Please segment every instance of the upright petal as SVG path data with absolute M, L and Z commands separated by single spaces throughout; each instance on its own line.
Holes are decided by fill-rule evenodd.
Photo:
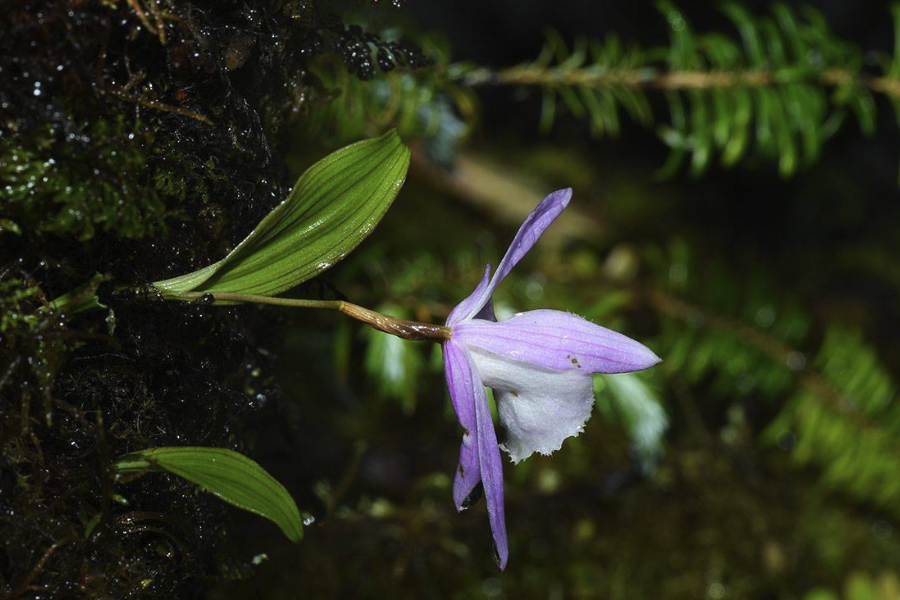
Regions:
M 471 349 L 470 354 L 484 383 L 494 389 L 500 420 L 507 432 L 507 440 L 504 447 L 514 462 L 519 462 L 534 453 L 549 454 L 559 449 L 565 439 L 581 432 L 591 413 L 594 401 L 592 375 L 582 370 L 556 371 L 494 355 L 479 349 Z
M 464 321 L 474 317 L 485 305 L 498 285 L 512 269 L 527 253 L 553 221 L 558 217 L 568 204 L 572 195 L 571 187 L 551 193 L 538 205 L 526 219 L 517 233 L 489 284 L 482 291 L 481 286 L 465 302 L 473 301 L 471 305 L 466 312 L 460 312 L 458 318 L 454 323 Z M 448 325 L 454 324 L 448 320 Z M 480 295 L 476 296 L 480 289 Z
M 477 348 L 505 358 L 528 363 L 552 370 L 578 370 L 588 373 L 620 373 L 641 370 L 657 364 L 660 360 L 650 349 L 631 338 L 592 323 L 576 315 L 555 310 L 536 310 L 518 314 L 500 323 L 476 319 L 460 323 L 453 328 L 453 340 L 472 348 Z
M 460 449 L 459 462 L 454 478 L 453 497 L 457 510 L 461 511 L 466 507 L 465 502 L 481 479 L 481 470 L 477 440 L 476 404 L 486 400 L 484 388 L 464 349 L 452 340 L 443 344 L 443 353 L 445 374 L 453 406 L 463 430 L 463 437 Z

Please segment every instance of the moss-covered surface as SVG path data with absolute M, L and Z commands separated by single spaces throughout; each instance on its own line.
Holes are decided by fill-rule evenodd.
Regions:
M 299 0 L 235 1 L 13 0 L 0 5 L 0 308 L 0 597 L 192 597 L 211 580 L 240 576 L 243 567 L 228 539 L 224 505 L 174 477 L 154 476 L 117 484 L 110 471 L 111 460 L 122 453 L 156 445 L 211 445 L 245 450 L 247 419 L 266 418 L 261 403 L 276 396 L 261 340 L 278 322 L 248 310 L 166 305 L 115 293 L 116 286 L 139 284 L 191 271 L 219 258 L 284 197 L 288 188 L 284 163 L 286 122 L 302 116 L 315 92 L 305 71 L 309 58 L 325 51 L 340 54 L 360 77 L 372 77 L 377 56 L 368 52 L 372 36 L 319 13 L 315 3 Z M 47 302 L 89 280 L 97 272 L 105 278 L 98 292 L 107 310 L 75 316 L 51 311 Z M 416 62 L 416 51 L 396 46 L 396 59 Z

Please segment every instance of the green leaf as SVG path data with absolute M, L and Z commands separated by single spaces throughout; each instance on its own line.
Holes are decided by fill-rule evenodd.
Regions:
M 143 450 L 119 457 L 115 465 L 118 474 L 122 475 L 150 471 L 167 471 L 185 479 L 237 507 L 264 517 L 276 523 L 291 541 L 297 543 L 303 538 L 302 523 L 297 506 L 285 488 L 254 461 L 236 452 L 227 449 L 204 447 L 161 447 Z
M 152 284 L 166 297 L 175 297 L 186 292 L 250 294 L 272 296 L 302 283 L 334 265 L 355 248 L 377 225 L 403 185 L 410 160 L 410 151 L 401 141 L 395 129 L 380 137 L 352 144 L 329 155 L 308 169 L 300 178 L 288 198 L 271 212 L 235 249 L 219 262 L 194 272 Z

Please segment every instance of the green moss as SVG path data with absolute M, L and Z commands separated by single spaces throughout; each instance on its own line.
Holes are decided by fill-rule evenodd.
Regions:
M 42 233 L 74 236 L 81 240 L 92 239 L 98 231 L 114 233 L 118 238 L 144 238 L 166 215 L 166 202 L 149 173 L 147 149 L 153 142 L 152 135 L 142 131 L 139 124 L 132 126 L 121 115 L 110 120 L 96 120 L 86 127 L 83 134 L 69 134 L 61 136 L 48 125 L 31 134 L 24 144 L 14 137 L 0 138 L 0 198 L 14 221 L 25 230 Z
M 41 292 L 37 286 L 25 284 L 21 279 L 12 278 L 4 281 L 0 281 L 0 332 L 10 339 L 16 332 L 31 331 L 36 326 L 38 319 L 37 314 L 23 310 L 24 305 L 34 304 L 39 298 Z
M 0 281 L 0 353 L 10 357 L 8 363 L 0 362 L 4 377 L 2 383 L 7 384 L 18 379 L 20 392 L 23 402 L 27 403 L 32 396 L 38 396 L 47 402 L 62 356 L 68 347 L 64 338 L 53 333 L 60 325 L 53 312 L 39 310 L 45 303 L 44 291 L 35 284 L 17 276 Z

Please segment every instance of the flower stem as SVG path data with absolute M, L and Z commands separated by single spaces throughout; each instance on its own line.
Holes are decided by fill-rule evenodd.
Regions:
M 416 341 L 429 340 L 441 343 L 450 339 L 450 329 L 442 326 L 400 319 L 342 300 L 314 300 L 282 298 L 248 294 L 195 292 L 183 292 L 169 295 L 170 298 L 188 301 L 201 300 L 213 303 L 219 302 L 264 304 L 302 308 L 313 308 L 333 310 L 365 323 L 380 331 L 408 340 Z

